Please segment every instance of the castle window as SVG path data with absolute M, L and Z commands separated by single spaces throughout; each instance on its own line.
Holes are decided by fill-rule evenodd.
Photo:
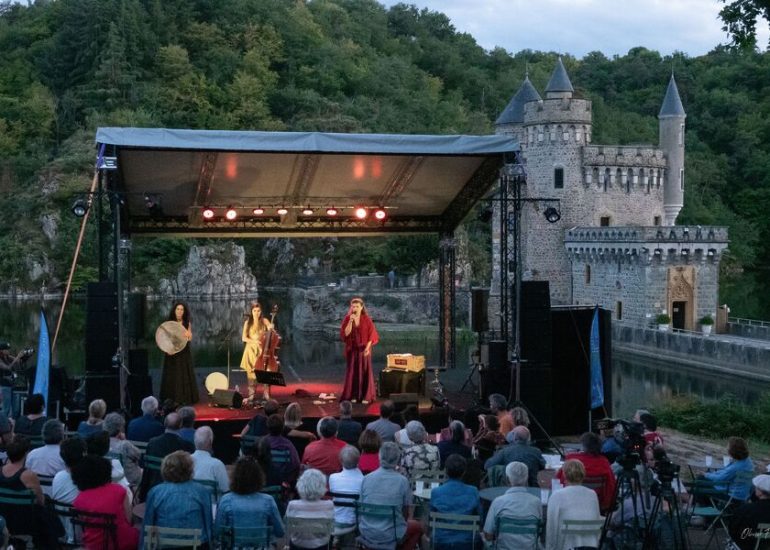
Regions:
M 556 167 L 554 170 L 554 189 L 564 189 L 564 168 L 560 167 Z
M 678 145 L 681 146 L 683 145 L 683 140 L 685 125 L 681 123 L 678 136 Z
M 618 320 L 622 320 L 623 312 L 623 305 L 622 301 L 618 301 L 617 303 L 616 301 L 616 319 Z
M 582 132 L 580 128 L 576 128 L 575 133 L 575 138 L 576 142 L 580 142 L 582 138 Z
M 585 285 L 590 285 L 591 283 L 591 268 L 589 264 L 585 264 Z
M 537 140 L 538 142 L 542 142 L 544 139 L 544 134 L 542 128 L 538 128 L 538 133 Z
M 600 217 L 600 226 L 605 227 L 606 227 L 610 226 L 610 222 L 611 220 L 609 216 L 602 216 L 604 217 Z
M 551 125 L 550 132 L 550 141 L 552 142 L 556 141 L 556 128 L 552 126 Z
M 591 136 L 590 132 L 586 131 L 585 135 L 586 137 L 586 143 L 591 143 Z
M 685 169 L 681 168 L 679 173 L 679 177 L 680 189 L 683 190 L 684 188 L 684 170 Z
M 565 129 L 563 132 L 563 141 L 569 141 L 569 133 L 568 129 Z
M 656 226 L 660 226 L 662 221 L 661 216 L 654 216 L 653 225 Z

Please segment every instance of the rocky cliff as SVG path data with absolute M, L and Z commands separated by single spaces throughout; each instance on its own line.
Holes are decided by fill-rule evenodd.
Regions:
M 158 295 L 191 296 L 199 298 L 257 297 L 257 281 L 250 268 L 246 266 L 244 248 L 231 242 L 219 244 L 191 247 L 185 263 L 174 278 L 161 279 L 156 290 Z

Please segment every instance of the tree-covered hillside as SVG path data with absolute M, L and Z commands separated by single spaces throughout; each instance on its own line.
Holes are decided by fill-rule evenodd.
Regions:
M 76 220 L 68 213 L 73 192 L 87 188 L 92 172 L 94 130 L 99 125 L 153 126 L 227 129 L 421 133 L 492 133 L 494 120 L 521 83 L 527 67 L 533 83 L 542 91 L 555 62 L 556 52 L 483 50 L 469 34 L 457 32 L 445 15 L 401 4 L 388 9 L 371 0 L 37 0 L 29 6 L 0 1 L 0 248 L 0 285 L 34 288 L 64 279 L 76 235 Z M 770 177 L 770 55 L 719 48 L 704 57 L 666 56 L 639 47 L 611 60 L 596 52 L 578 60 L 566 55 L 564 60 L 578 93 L 594 100 L 594 143 L 657 143 L 657 115 L 670 71 L 674 70 L 688 117 L 686 204 L 680 218 L 682 223 L 725 224 L 732 228 L 732 266 L 770 267 Z M 334 271 L 381 269 L 393 265 L 405 272 L 416 269 L 403 238 L 380 241 L 373 247 L 349 239 L 335 244 Z M 168 272 L 181 260 L 186 242 L 142 242 L 135 249 L 137 277 L 153 278 Z M 488 279 L 488 228 L 474 220 L 467 224 L 476 283 Z M 95 253 L 90 237 L 81 264 L 83 278 L 93 274 Z M 322 242 L 294 242 L 297 257 L 318 252 Z M 248 242 L 249 262 L 262 262 L 264 242 Z M 434 250 L 434 243 L 425 238 L 422 250 Z M 350 257 L 365 258 L 351 265 Z

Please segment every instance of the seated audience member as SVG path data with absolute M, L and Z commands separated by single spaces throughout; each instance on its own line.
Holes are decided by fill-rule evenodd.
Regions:
M 514 427 L 519 426 L 523 426 L 529 428 L 530 424 L 530 419 L 528 414 L 526 410 L 522 407 L 515 407 L 510 410 L 510 414 Z
M 452 439 L 451 425 L 453 421 L 458 421 L 462 422 L 464 415 L 463 411 L 459 409 L 450 408 L 449 415 L 449 425 L 441 430 L 438 440 L 443 441 Z M 471 429 L 465 427 L 465 434 L 462 443 L 468 447 L 469 449 L 473 447 L 474 439 L 473 433 Z
M 525 426 L 517 426 L 513 430 L 512 443 L 500 449 L 489 459 L 485 462 L 485 469 L 489 470 L 493 467 L 499 465 L 504 466 L 514 461 L 521 462 L 527 466 L 529 477 L 529 486 L 538 488 L 537 473 L 545 467 L 545 461 L 540 450 L 537 447 L 530 445 L 530 432 Z
M 643 435 L 645 440 L 648 445 L 652 445 L 654 447 L 663 446 L 663 440 L 661 436 L 657 431 L 657 420 L 651 413 L 642 413 L 640 416 L 640 421 L 644 427 Z
M 158 407 L 158 402 L 156 398 L 152 396 L 148 396 L 142 400 L 141 407 L 143 415 L 133 419 L 129 422 L 126 434 L 128 440 L 132 441 L 147 442 L 154 437 L 161 435 L 164 431 L 163 423 L 159 420 L 157 415 Z
M 264 485 L 264 475 L 261 467 L 253 456 L 246 456 L 238 459 L 234 466 L 229 484 L 231 491 L 220 498 L 217 508 L 215 526 L 215 532 L 219 532 L 225 528 L 232 528 L 236 531 L 240 528 L 247 528 L 264 526 L 272 528 L 272 537 L 279 538 L 284 536 L 283 524 L 274 497 L 260 492 Z
M 328 416 L 320 420 L 317 428 L 320 439 L 309 444 L 305 449 L 302 462 L 306 467 L 318 469 L 326 476 L 341 471 L 341 465 L 339 457 L 339 452 L 347 444 L 337 438 L 337 422 L 335 418 Z
M 437 446 L 440 458 L 440 467 L 443 468 L 447 457 L 453 454 L 457 454 L 468 460 L 472 458 L 471 448 L 464 444 L 466 431 L 464 424 L 458 420 L 453 420 L 450 425 L 450 430 L 451 438 L 444 439 L 442 434 L 442 439 Z
M 89 404 L 89 416 L 87 420 L 80 422 L 77 431 L 82 438 L 87 438 L 90 436 L 103 430 L 102 424 L 107 408 L 106 402 L 101 399 L 96 399 Z
M 112 482 L 120 484 L 129 491 L 129 496 L 133 501 L 133 494 L 130 490 L 130 485 L 125 476 L 124 470 L 120 460 L 111 456 L 109 451 L 110 439 L 106 431 L 102 430 L 101 432 L 92 435 L 85 440 L 87 448 L 87 454 L 94 455 L 107 459 L 111 465 L 111 476 Z
M 382 442 L 391 442 L 395 441 L 394 436 L 397 431 L 401 429 L 399 425 L 391 421 L 390 419 L 394 411 L 394 405 L 392 401 L 387 400 L 380 403 L 380 417 L 378 420 L 371 422 L 366 426 L 365 430 L 372 430 L 378 433 Z
M 360 501 L 364 503 L 395 506 L 401 512 L 395 515 L 395 534 L 393 520 L 388 517 L 380 517 L 364 514 L 359 516 L 359 540 L 366 548 L 393 548 L 393 540 L 398 541 L 397 547 L 404 550 L 413 550 L 419 543 L 422 533 L 421 523 L 411 519 L 413 496 L 408 479 L 395 470 L 401 460 L 401 450 L 395 442 L 382 443 L 379 453 L 380 468 L 365 476 L 362 483 Z
M 361 486 L 364 476 L 359 467 L 360 452 L 354 447 L 350 445 L 346 445 L 339 453 L 339 457 L 343 468 L 341 472 L 329 475 L 329 491 L 333 493 L 338 493 L 356 495 L 360 495 Z M 335 522 L 340 525 L 344 525 L 348 526 L 356 524 L 356 515 L 354 507 L 346 506 L 335 506 L 334 512 L 335 518 Z M 335 499 L 344 501 L 344 499 L 340 499 L 336 496 Z
M 195 431 L 194 424 L 196 416 L 195 409 L 190 406 L 179 407 L 177 413 L 179 414 L 181 422 L 181 427 L 178 434 L 181 438 L 191 443 L 194 443 L 194 439 Z
M 221 495 L 229 490 L 229 481 L 226 468 L 223 462 L 213 456 L 213 445 L 214 435 L 212 429 L 208 426 L 203 426 L 195 430 L 194 442 L 196 450 L 192 455 L 194 466 L 193 480 L 207 480 L 217 482 L 218 490 Z
M 434 445 L 427 442 L 427 433 L 422 423 L 414 420 L 407 423 L 406 430 L 408 435 L 413 444 L 404 450 L 401 460 L 401 472 L 408 477 L 418 472 L 435 471 L 439 469 L 440 462 L 438 448 Z
M 263 412 L 257 411 L 256 413 L 242 430 L 241 436 L 247 436 L 261 437 L 267 435 L 268 431 L 267 426 L 267 418 L 270 416 L 279 412 L 280 406 L 278 402 L 274 399 L 270 399 L 265 402 L 263 409 Z
M 288 452 L 289 461 L 277 461 L 271 460 L 271 468 L 275 473 L 267 476 L 268 478 L 275 477 L 280 479 L 280 484 L 286 484 L 291 485 L 296 481 L 299 471 L 300 463 L 296 448 L 291 441 L 282 435 L 285 431 L 283 418 L 278 414 L 273 414 L 268 419 L 267 423 L 269 434 L 262 439 L 269 444 L 271 455 L 284 455 Z
M 0 516 L 5 518 L 7 527 L 11 535 L 31 535 L 36 548 L 56 548 L 57 538 L 63 534 L 63 529 L 58 519 L 47 514 L 47 510 L 43 508 L 44 498 L 37 475 L 24 466 L 30 447 L 29 439 L 22 435 L 15 435 L 11 441 L 6 445 L 7 461 L 0 470 L 0 488 L 18 491 L 28 489 L 35 495 L 35 504 L 31 509 L 22 506 L 7 504 L 0 504 Z
M 60 448 L 61 456 L 66 468 L 56 474 L 53 480 L 50 497 L 57 502 L 67 504 L 72 504 L 79 493 L 77 486 L 73 482 L 71 473 L 73 468 L 86 456 L 87 448 L 85 443 L 78 435 L 67 439 L 62 442 Z M 70 521 L 62 519 L 62 523 L 64 528 L 67 542 L 72 543 L 74 540 L 73 527 Z
M 749 450 L 746 440 L 740 437 L 730 437 L 728 440 L 727 451 L 732 460 L 728 465 L 721 469 L 714 472 L 707 472 L 704 477 L 716 483 L 715 487 L 719 490 L 724 490 L 729 483 L 728 493 L 736 500 L 743 501 L 748 499 L 751 493 L 751 483 L 733 483 L 739 471 L 754 472 L 754 466 L 749 454 Z M 726 485 L 719 485 L 722 483 Z
M 301 499 L 289 501 L 286 511 L 287 523 L 290 518 L 334 519 L 334 506 L 332 500 L 323 500 L 326 490 L 326 477 L 321 471 L 312 468 L 304 471 L 297 482 L 296 489 Z M 320 550 L 328 547 L 330 537 L 318 538 L 316 533 L 300 531 L 291 533 L 290 548 L 316 549 Z
M 46 476 L 50 478 L 66 468 L 60 453 L 60 445 L 64 438 L 65 431 L 64 426 L 59 420 L 52 419 L 45 422 L 42 429 L 43 446 L 29 452 L 26 462 L 26 467 L 40 476 Z M 44 490 L 44 494 L 50 494 L 50 486 Z
M 613 464 L 616 460 L 625 451 L 625 440 L 623 428 L 619 423 L 613 429 L 604 431 L 605 438 L 602 444 L 601 451 L 602 455 L 605 456 L 610 464 Z
M 599 540 L 599 536 L 575 535 L 566 535 L 562 533 L 564 520 L 598 520 L 602 519 L 599 508 L 599 502 L 595 492 L 581 485 L 585 476 L 585 468 L 579 460 L 566 460 L 562 468 L 566 485 L 563 489 L 553 492 L 548 503 L 546 530 L 546 546 L 548 550 L 566 550 L 577 547 L 597 547 Z
M 417 406 L 413 405 L 410 405 L 405 408 L 401 414 L 401 420 L 398 420 L 394 417 L 398 414 L 391 416 L 391 420 L 395 421 L 400 425 L 406 426 L 410 422 L 414 420 L 419 420 L 419 412 Z M 402 450 L 414 444 L 409 438 L 405 427 L 398 430 L 394 435 L 394 440 L 402 449 Z
M 124 487 L 111 482 L 111 465 L 105 458 L 92 455 L 86 455 L 73 467 L 72 478 L 79 491 L 72 505 L 77 509 L 89 512 L 94 512 L 113 515 L 116 520 L 118 550 L 136 550 L 139 539 L 139 531 L 131 525 L 131 503 L 128 493 Z M 86 527 L 83 534 L 83 545 L 87 548 L 100 548 L 110 546 L 104 544 L 104 529 Z
M 447 480 L 444 484 L 431 490 L 430 511 L 444 513 L 470 515 L 478 515 L 481 519 L 482 511 L 478 488 L 462 483 L 462 478 L 465 473 L 467 465 L 466 459 L 458 454 L 450 454 L 445 461 Z M 438 529 L 432 542 L 435 549 L 442 550 L 462 550 L 474 547 L 475 543 L 470 532 L 446 530 Z
M 287 407 L 284 413 L 284 430 L 283 434 L 294 446 L 299 456 L 303 456 L 305 449 L 309 443 L 317 439 L 316 435 L 311 432 L 299 429 L 303 424 L 302 412 L 300 404 L 296 402 L 292 402 Z
M 485 539 L 491 541 L 498 538 L 496 548 L 515 550 L 513 549 L 539 547 L 533 544 L 532 536 L 523 534 L 498 533 L 498 522 L 501 517 L 523 519 L 530 519 L 542 521 L 542 505 L 539 497 L 528 492 L 527 487 L 529 476 L 528 467 L 521 462 L 515 461 L 508 464 L 504 470 L 510 487 L 504 494 L 494 499 L 490 506 L 483 529 Z
M 194 445 L 189 442 L 182 439 L 178 436 L 178 431 L 181 427 L 181 421 L 178 414 L 172 412 L 167 415 L 164 420 L 165 429 L 164 433 L 151 439 L 148 444 L 146 450 L 146 455 L 155 457 L 162 458 L 176 451 L 182 450 L 192 454 L 195 450 Z M 139 493 L 142 498 L 145 498 L 150 489 L 161 482 L 161 476 L 157 470 L 145 467 L 140 485 L 140 489 Z
M 379 453 L 382 442 L 378 433 L 372 430 L 366 429 L 362 433 L 359 439 L 358 445 L 361 451 L 361 455 L 359 461 L 359 467 L 365 476 L 379 468 Z
M 106 415 L 103 426 L 109 437 L 109 453 L 112 458 L 117 458 L 120 462 L 123 468 L 125 476 L 129 484 L 135 487 L 139 485 L 142 475 L 142 470 L 140 463 L 142 454 L 138 448 L 126 439 L 125 428 L 125 420 L 121 414 L 117 413 L 110 413 Z
M 12 422 L 8 418 L 2 410 L 0 410 L 0 449 L 4 448 L 12 439 L 14 435 L 13 430 L 13 426 Z M 2 393 L 0 390 L 0 403 L 2 400 Z M 0 458 L 2 458 L 1 453 Z
M 25 415 L 18 418 L 15 423 L 14 428 L 14 433 L 25 435 L 31 437 L 40 437 L 43 425 L 48 419 L 44 414 L 45 405 L 44 396 L 41 394 L 33 394 L 25 401 L 24 405 Z
M 594 489 L 597 494 L 602 512 L 610 511 L 614 503 L 612 502 L 615 492 L 616 479 L 608 461 L 601 453 L 601 443 L 599 437 L 595 434 L 591 432 L 586 432 L 581 436 L 581 440 L 582 451 L 577 453 L 570 453 L 566 455 L 565 460 L 575 459 L 580 461 L 584 466 L 585 472 L 585 476 L 591 478 L 602 478 L 604 485 L 599 489 Z M 556 478 L 564 484 L 564 475 L 563 470 L 559 470 L 556 474 Z
M 337 437 L 346 443 L 353 446 L 357 445 L 358 440 L 363 429 L 361 423 L 352 419 L 352 404 L 349 400 L 340 401 L 340 419 L 338 422 L 338 430 Z
M 740 505 L 732 512 L 729 525 L 729 532 L 732 539 L 741 550 L 754 550 L 757 541 L 754 536 L 758 531 L 758 524 L 770 524 L 770 475 L 762 474 L 753 478 L 752 483 L 756 499 L 754 502 L 750 502 Z
M 479 431 L 477 435 L 474 439 L 474 444 L 478 452 L 478 459 L 485 461 L 493 456 L 494 452 L 499 448 L 507 444 L 505 437 L 499 431 L 499 421 L 495 415 L 479 415 Z
M 212 511 L 210 491 L 192 479 L 194 469 L 192 456 L 185 451 L 178 450 L 171 453 L 164 458 L 161 467 L 162 483 L 151 488 L 147 497 L 144 520 L 144 525 L 181 528 L 196 528 L 202 530 L 200 541 L 207 544 L 198 548 L 209 548 L 208 544 L 212 539 Z M 145 548 L 142 540 L 139 548 Z
M 501 394 L 494 393 L 489 395 L 489 403 L 491 411 L 498 418 L 499 424 L 499 432 L 505 436 L 514 428 L 513 420 L 507 407 L 507 399 Z

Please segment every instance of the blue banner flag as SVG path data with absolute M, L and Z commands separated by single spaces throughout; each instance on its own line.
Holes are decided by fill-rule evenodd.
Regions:
M 48 405 L 51 353 L 48 327 L 44 311 L 41 307 L 40 316 L 40 331 L 38 345 L 38 349 L 36 373 L 33 389 L 33 393 L 43 395 L 47 410 Z
M 591 386 L 591 409 L 600 407 L 604 405 L 604 399 L 603 376 L 602 372 L 599 327 L 599 309 L 597 305 L 594 312 L 591 328 L 590 343 L 590 364 Z

